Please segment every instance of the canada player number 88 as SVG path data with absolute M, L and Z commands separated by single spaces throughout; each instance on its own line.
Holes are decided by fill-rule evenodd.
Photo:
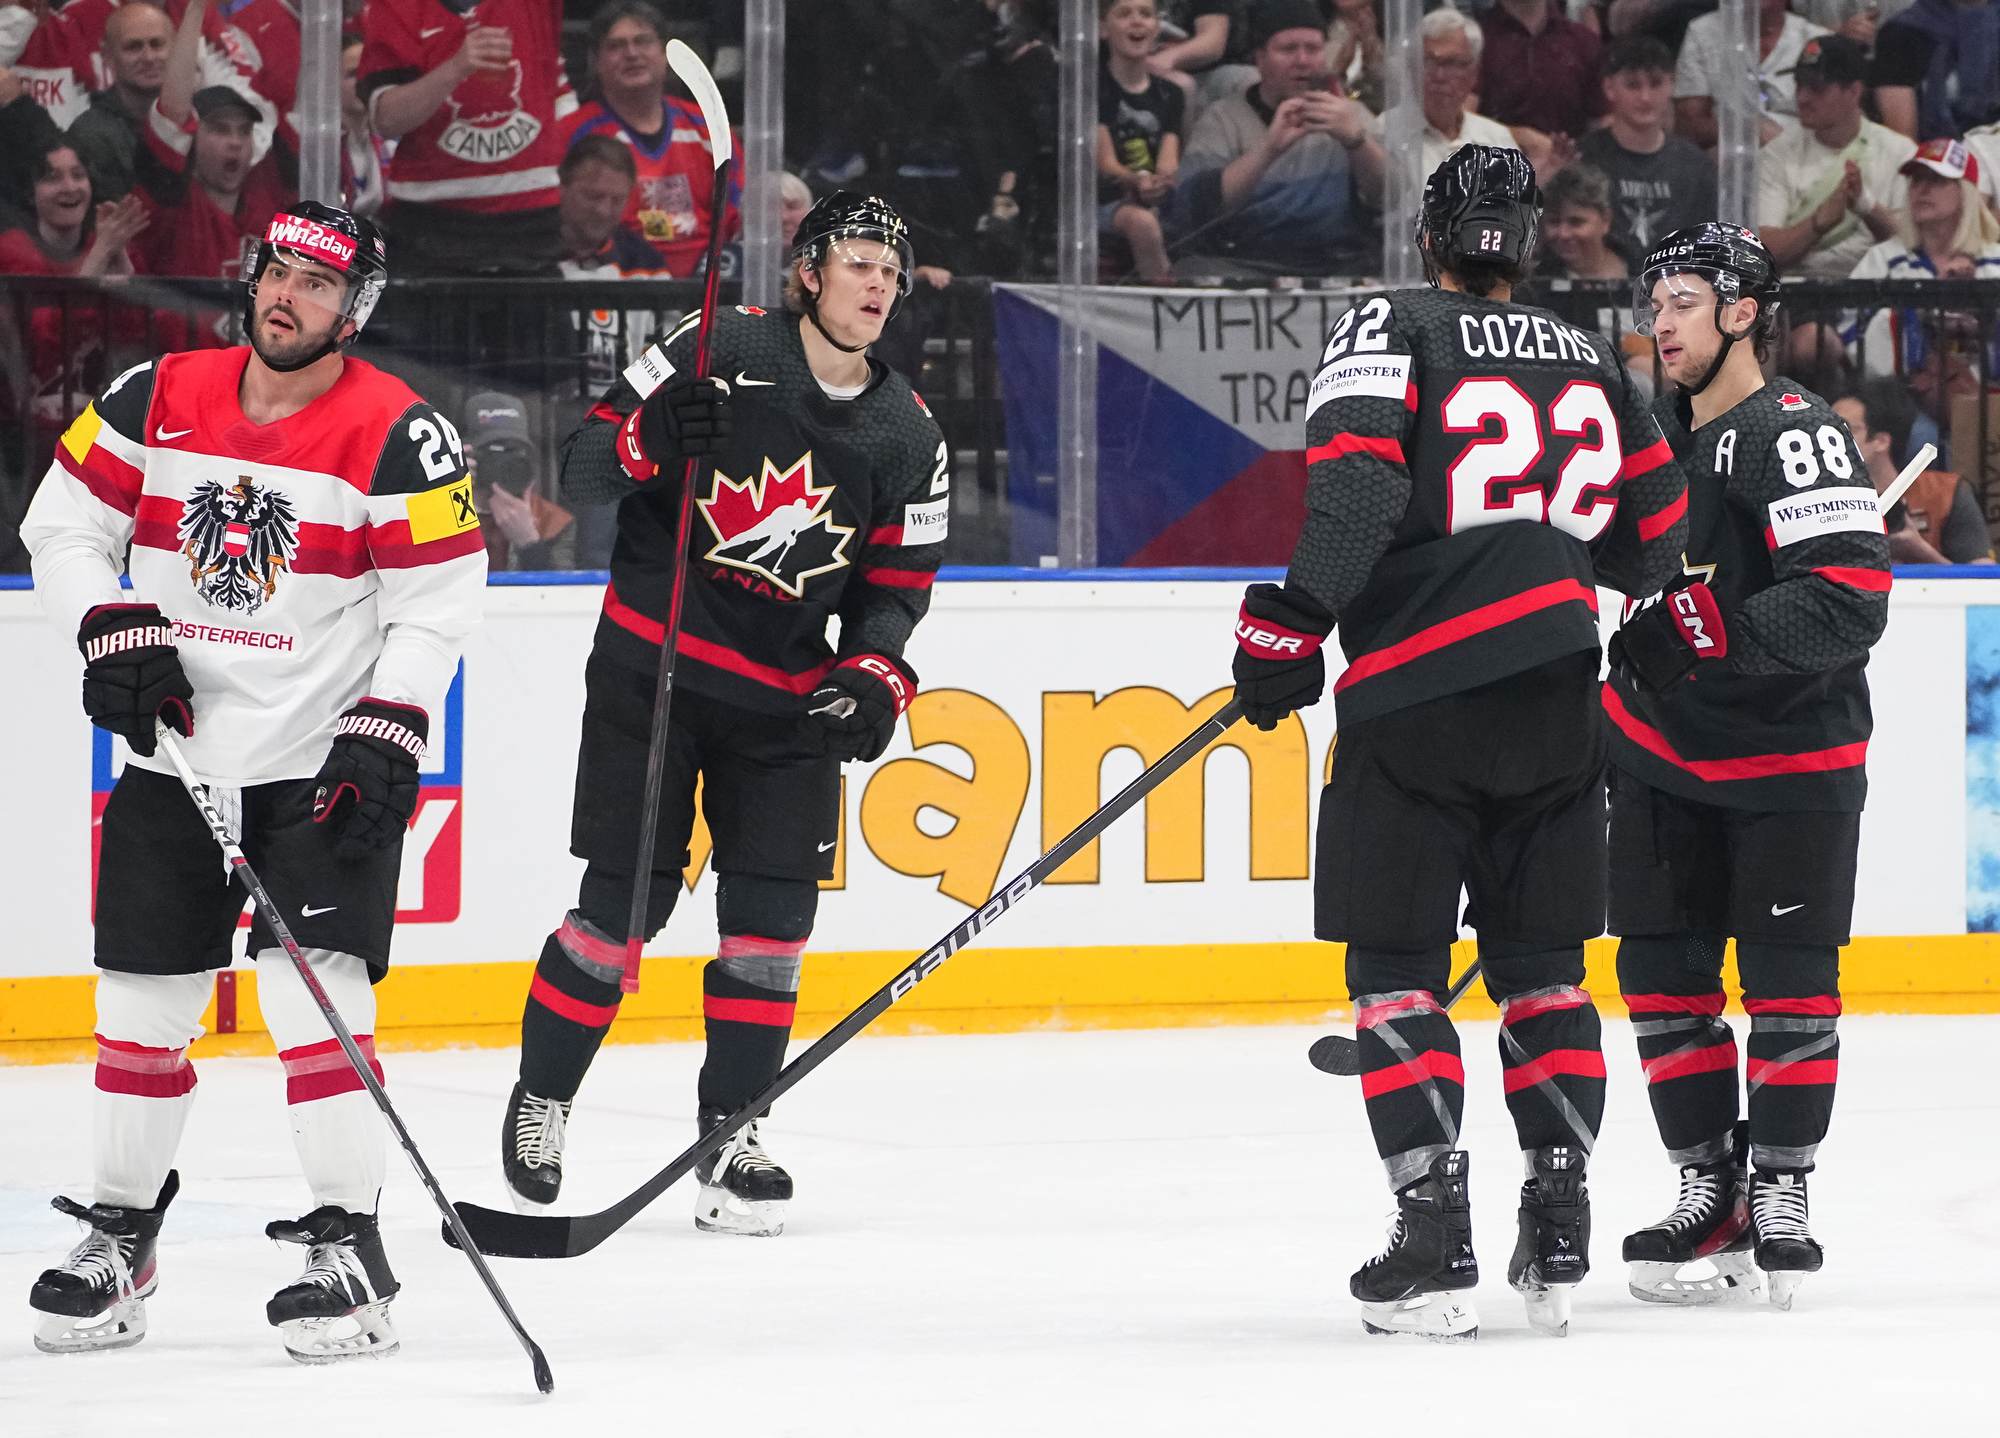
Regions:
M 1481 526 L 1512 521 L 1546 523 L 1586 543 L 1598 539 L 1613 519 L 1623 458 L 1616 416 L 1602 385 L 1586 381 L 1569 382 L 1549 406 L 1545 418 L 1532 398 L 1510 379 L 1485 377 L 1463 379 L 1444 401 L 1441 413 L 1444 432 L 1476 434 L 1446 470 L 1448 531 L 1455 533 Z M 1542 462 L 1547 451 L 1546 435 L 1577 441 L 1557 472 L 1553 492 L 1549 492 Z

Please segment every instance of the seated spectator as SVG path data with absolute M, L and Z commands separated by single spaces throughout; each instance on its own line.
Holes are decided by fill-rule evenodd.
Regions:
M 1484 35 L 1478 24 L 1449 5 L 1424 14 L 1420 26 L 1423 60 L 1421 102 L 1421 174 L 1426 177 L 1462 146 L 1475 143 L 1506 148 L 1519 148 L 1507 127 L 1469 108 L 1478 74 Z M 1371 132 L 1380 140 L 1390 126 L 1392 112 L 1375 120 Z
M 1882 26 L 1876 38 L 1872 81 L 1877 109 L 1884 124 L 1911 139 L 1962 136 L 1966 130 L 2000 121 L 2000 12 L 1984 0 L 1916 0 Z
M 148 226 L 147 208 L 137 196 L 99 203 L 94 198 L 88 173 L 66 135 L 52 134 L 31 161 L 32 204 L 21 223 L 0 233 L 0 274 L 94 277 L 130 275 L 134 270 L 128 247 Z
M 793 173 L 787 172 L 780 179 L 780 224 L 783 248 L 789 253 L 797 229 L 814 202 L 813 193 L 804 179 Z
M 1384 50 L 1380 24 L 1373 0 L 1333 0 L 1334 17 L 1327 33 L 1331 72 L 1345 93 L 1379 114 L 1385 104 Z
M 1158 35 L 1159 23 L 1154 0 L 1103 0 L 1100 29 L 1107 51 L 1099 80 L 1099 119 L 1096 148 L 1099 183 L 1099 229 L 1122 239 L 1131 252 L 1138 277 L 1149 282 L 1169 281 L 1173 274 L 1160 214 L 1178 178 L 1183 97 L 1176 87 L 1148 70 L 1147 58 Z
M 1972 485 L 1955 473 L 1927 469 L 1886 517 L 1891 560 L 1900 564 L 1989 564 L 1994 562 L 1989 530 Z M 1871 379 L 1835 400 L 1833 408 L 1849 426 L 1878 495 L 1892 484 L 1908 457 L 1918 410 L 1903 386 L 1892 379 Z
M 1181 8 L 1184 36 L 1159 47 L 1149 58 L 1150 71 L 1182 89 L 1192 115 L 1214 100 L 1243 92 L 1257 78 L 1251 63 L 1241 0 L 1186 0 Z
M 386 145 L 369 124 L 366 104 L 361 100 L 357 84 L 363 43 L 359 35 L 350 33 L 342 36 L 342 189 L 345 209 L 359 217 L 377 216 L 385 202 Z
M 52 13 L 39 5 L 28 3 L 0 4 L 0 66 L 10 67 L 35 102 L 44 108 L 60 128 L 68 128 L 87 108 L 94 58 L 98 51 L 105 20 L 116 6 L 116 0 L 74 0 Z
M 623 220 L 638 177 L 633 152 L 624 144 L 607 134 L 595 133 L 580 136 L 559 166 L 560 196 L 561 273 L 568 278 L 609 278 L 660 277 L 670 273 L 666 257 Z
M 1628 255 L 1642 256 L 1667 234 L 1717 214 L 1717 178 L 1714 160 L 1682 136 L 1671 134 L 1673 57 L 1660 41 L 1641 35 L 1618 39 L 1604 49 L 1602 85 L 1610 123 L 1585 135 L 1577 145 L 1579 158 L 1608 177 L 1613 215 L 1613 236 Z
M 670 71 L 665 58 L 665 21 L 646 0 L 615 0 L 593 15 L 588 36 L 596 98 L 579 107 L 567 124 L 568 146 L 594 134 L 611 138 L 629 147 L 638 173 L 621 220 L 664 257 L 666 272 L 684 277 L 698 273 L 706 251 L 716 169 L 703 115 L 691 99 L 669 93 Z M 740 232 L 740 186 L 732 179 L 724 227 L 725 244 Z
M 537 455 L 524 400 L 512 394 L 492 391 L 471 394 L 462 417 L 465 456 L 472 479 L 475 508 L 481 518 L 490 567 L 499 570 L 546 570 L 554 568 L 555 541 L 572 525 L 573 514 L 544 496 L 535 481 Z
M 1483 113 L 1509 128 L 1529 128 L 1549 137 L 1582 135 L 1605 108 L 1598 77 L 1601 42 L 1595 32 L 1567 18 L 1557 0 L 1499 0 L 1481 19 L 1484 38 L 1478 89 Z
M 1804 45 L 1795 68 L 1799 122 L 1764 149 L 1758 169 L 1757 228 L 1783 274 L 1829 279 L 1844 278 L 1872 245 L 1895 234 L 1907 187 L 1900 173 L 1916 148 L 1908 139 L 1864 117 L 1860 108 L 1867 56 L 1854 40 L 1821 34 Z
M 1873 51 L 1880 26 L 1911 4 L 1911 0 L 1794 0 L 1794 9 L 1806 19 L 1828 30 L 1854 40 Z
M 476 9 L 458 0 L 399 0 L 368 5 L 362 13 L 363 52 L 357 84 L 376 132 L 398 142 L 387 175 L 388 203 L 382 215 L 399 277 L 555 274 L 560 231 L 557 166 L 565 148 L 562 124 L 575 106 L 560 59 L 561 8 L 556 0 L 481 0 Z
M 1241 95 L 1217 101 L 1195 122 L 1173 207 L 1191 247 L 1212 258 L 1207 264 L 1258 273 L 1323 274 L 1346 258 L 1373 248 L 1375 236 L 1362 220 L 1362 208 L 1380 203 L 1385 167 L 1383 149 L 1370 133 L 1370 115 L 1361 105 L 1325 90 L 1325 35 L 1313 0 L 1259 0 L 1250 19 L 1259 81 Z
M 1728 84 L 1732 67 L 1741 63 L 1732 37 L 1724 30 L 1725 16 L 1719 10 L 1696 18 L 1687 28 L 1674 81 L 1677 128 L 1687 139 L 1708 150 L 1719 140 L 1715 97 Z M 1757 71 L 1762 115 L 1761 143 L 1768 145 L 1789 127 L 1785 123 L 1799 115 L 1791 74 L 1807 42 L 1824 30 L 1787 10 L 1785 0 L 1758 0 L 1759 52 Z
M 123 198 L 135 185 L 135 167 L 147 116 L 159 95 L 176 29 L 164 10 L 146 0 L 131 0 L 114 11 L 106 21 L 102 38 L 102 61 L 111 82 L 107 88 L 90 94 L 87 110 L 70 125 L 68 133 L 91 175 L 93 190 L 100 200 Z
M 1612 246 L 1613 208 L 1608 177 L 1593 167 L 1579 163 L 1561 170 L 1544 189 L 1542 237 L 1546 252 L 1538 266 L 1538 273 L 1547 277 L 1589 281 L 1628 279 L 1631 273 L 1629 259 Z

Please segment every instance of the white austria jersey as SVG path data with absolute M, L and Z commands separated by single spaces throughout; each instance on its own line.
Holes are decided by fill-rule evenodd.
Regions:
M 337 717 L 363 695 L 411 704 L 437 716 L 465 639 L 479 616 L 487 562 L 458 435 L 448 422 L 400 381 L 350 357 L 333 388 L 292 417 L 259 427 L 245 419 L 238 398 L 248 347 L 171 354 L 122 374 L 67 430 L 21 527 L 45 610 L 71 636 L 94 605 L 136 601 L 155 603 L 170 622 L 193 692 L 194 736 L 182 746 L 198 774 L 233 786 L 311 777 L 330 749 Z M 135 765 L 170 773 L 167 760 L 132 757 Z M 129 548 L 130 596 L 119 590 Z

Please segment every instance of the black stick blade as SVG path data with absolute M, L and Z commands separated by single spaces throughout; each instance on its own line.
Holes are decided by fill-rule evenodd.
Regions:
M 552 1393 L 554 1386 L 553 1375 L 547 1360 L 539 1346 L 531 1344 L 530 1348 L 535 1381 L 539 1391 L 544 1395 Z
M 487 1256 L 518 1258 L 558 1258 L 572 1256 L 570 1243 L 572 1219 L 565 1216 L 524 1215 L 488 1209 L 472 1203 L 455 1202 L 453 1206 L 479 1251 Z M 447 1246 L 459 1247 L 449 1224 L 444 1224 L 442 1235 Z
M 1359 1049 L 1356 1041 L 1343 1035 L 1326 1035 L 1315 1041 L 1309 1051 L 1309 1062 L 1319 1071 L 1338 1076 L 1355 1076 L 1361 1072 Z

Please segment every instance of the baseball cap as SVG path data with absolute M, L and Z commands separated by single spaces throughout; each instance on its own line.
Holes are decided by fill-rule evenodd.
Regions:
M 1900 169 L 1905 175 L 1918 168 L 1926 169 L 1945 179 L 1956 180 L 1962 179 L 1977 185 L 1980 173 L 1977 159 L 1962 141 L 1941 138 L 1925 141 Z
M 527 446 L 532 443 L 525 405 L 517 396 L 501 392 L 479 392 L 469 397 L 465 404 L 466 440 L 475 445 L 487 445 L 514 441 Z
M 1325 32 L 1327 21 L 1313 0 L 1257 0 L 1251 10 L 1249 21 L 1249 36 L 1252 49 L 1262 49 L 1276 34 L 1293 29 L 1313 29 Z
M 232 109 L 240 113 L 254 124 L 263 118 L 257 108 L 240 92 L 227 85 L 214 85 L 197 90 L 192 97 L 191 104 L 197 119 L 205 120 Z
M 1843 85 L 1865 82 L 1868 73 L 1869 51 L 1860 42 L 1838 34 L 1816 35 L 1806 42 L 1795 65 L 1783 73 L 1793 74 L 1798 81 L 1826 85 Z

